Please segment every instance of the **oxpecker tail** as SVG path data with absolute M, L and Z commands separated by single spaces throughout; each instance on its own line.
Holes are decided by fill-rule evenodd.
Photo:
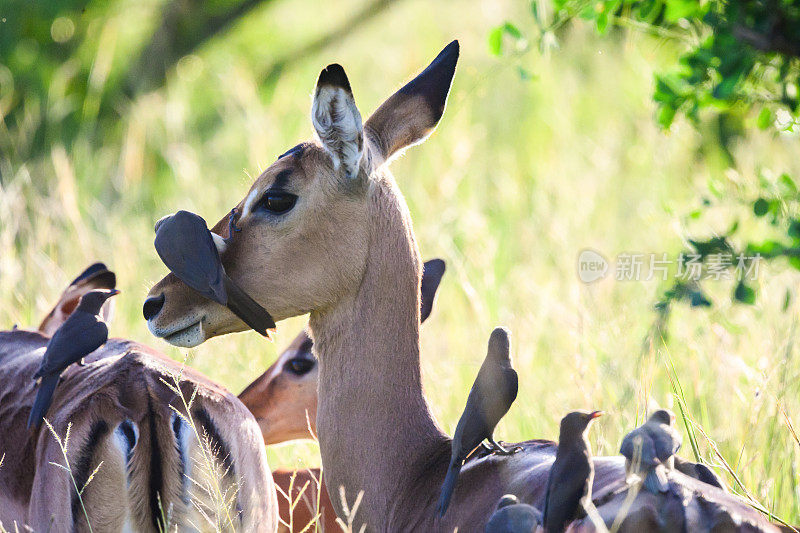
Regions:
M 55 389 L 59 382 L 60 376 L 57 374 L 43 377 L 39 386 L 37 393 L 28 421 L 28 429 L 38 429 L 52 402 Z
M 224 276 L 224 283 L 228 298 L 227 307 L 250 327 L 263 336 L 269 336 L 268 331 L 276 326 L 274 321 L 267 311 L 256 302 L 235 283 L 226 276 Z
M 443 483 L 437 508 L 438 515 L 442 517 L 445 515 L 462 465 L 460 461 L 455 463 L 451 463 L 448 469 L 447 474 Z
M 645 488 L 653 494 L 661 493 L 665 493 L 669 490 L 669 485 L 666 470 L 663 465 L 657 465 L 648 472 L 643 483 Z

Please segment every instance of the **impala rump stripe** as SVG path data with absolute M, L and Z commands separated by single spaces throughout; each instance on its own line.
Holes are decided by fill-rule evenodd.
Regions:
M 73 468 L 73 475 L 78 487 L 83 490 L 90 476 L 96 467 L 92 465 L 92 459 L 97 448 L 101 440 L 109 431 L 109 426 L 107 422 L 103 420 L 98 420 L 93 423 L 91 427 L 85 444 L 79 454 Z M 79 495 L 73 491 L 71 502 L 71 508 L 73 520 L 73 526 L 75 527 L 77 520 L 83 517 Z

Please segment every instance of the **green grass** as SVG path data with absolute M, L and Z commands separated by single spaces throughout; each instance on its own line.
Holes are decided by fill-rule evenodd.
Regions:
M 251 178 L 289 147 L 310 135 L 309 96 L 320 68 L 335 60 L 346 67 L 359 105 L 365 116 L 453 37 L 461 39 L 462 57 L 445 117 L 435 135 L 394 164 L 394 172 L 410 206 L 424 258 L 442 257 L 449 263 L 434 313 L 422 330 L 423 372 L 428 397 L 443 428 L 453 431 L 494 325 L 507 325 L 513 333 L 513 355 L 521 380 L 519 398 L 495 434 L 504 440 L 556 437 L 558 420 L 572 408 L 598 408 L 608 413 L 591 432 L 595 454 L 615 454 L 624 433 L 640 422 L 648 405 L 658 403 L 685 415 L 683 455 L 694 455 L 686 427 L 702 427 L 691 434 L 701 458 L 718 465 L 723 457 L 743 486 L 725 476 L 736 492 L 749 493 L 767 509 L 792 523 L 800 522 L 800 445 L 789 424 L 800 425 L 800 360 L 796 347 L 797 298 L 782 311 L 785 290 L 796 288 L 799 276 L 780 261 L 761 269 L 757 305 L 748 307 L 730 304 L 730 283 L 708 283 L 715 306 L 705 311 L 676 306 L 667 325 L 666 345 L 644 342 L 656 318 L 652 306 L 666 285 L 657 281 L 580 283 L 575 271 L 578 252 L 588 246 L 611 258 L 622 252 L 678 254 L 686 236 L 720 233 L 747 207 L 741 204 L 767 166 L 773 175 L 800 173 L 796 138 L 754 133 L 735 148 L 740 166 L 727 172 L 717 158 L 704 155 L 702 135 L 680 121 L 667 134 L 657 129 L 651 97 L 653 70 L 674 61 L 676 53 L 655 38 L 638 35 L 596 37 L 590 28 L 570 27 L 546 58 L 532 52 L 521 59 L 535 79 L 521 82 L 514 61 L 490 57 L 485 40 L 490 28 L 508 18 L 524 20 L 525 3 L 404 0 L 341 42 L 290 66 L 271 89 L 260 78 L 276 56 L 318 34 L 357 4 L 315 6 L 312 13 L 282 0 L 263 9 L 180 68 L 165 89 L 137 99 L 104 138 L 83 133 L 74 145 L 31 160 L 22 152 L 0 154 L 0 326 L 36 325 L 66 283 L 92 260 L 103 260 L 117 272 L 121 290 L 112 333 L 156 346 L 180 361 L 186 354 L 150 336 L 140 313 L 147 288 L 165 273 L 152 247 L 154 220 L 183 207 L 216 222 L 245 194 Z M 305 322 L 299 317 L 281 324 L 274 345 L 249 332 L 215 339 L 188 353 L 189 363 L 236 392 L 262 372 Z M 131 2 L 120 2 L 105 31 L 119 33 L 113 61 L 123 61 L 136 25 L 149 18 Z M 318 464 L 316 445 L 302 442 L 269 450 L 271 467 Z M 689 216 L 711 184 L 724 192 L 708 215 L 695 220 Z M 26 132 L 11 129 L 0 134 L 21 145 Z

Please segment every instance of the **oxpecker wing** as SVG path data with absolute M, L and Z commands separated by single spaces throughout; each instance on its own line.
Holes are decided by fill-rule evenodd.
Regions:
M 160 219 L 156 225 L 156 237 L 154 242 L 157 253 L 167 267 L 182 281 L 205 297 L 223 305 L 228 305 L 223 279 L 223 269 L 218 250 L 204 219 L 196 214 L 186 211 L 179 211 L 173 215 Z
M 247 325 L 264 336 L 269 336 L 269 331 L 275 327 L 275 323 L 267 311 L 254 300 L 225 273 L 214 238 L 203 218 L 189 211 L 179 211 L 173 215 L 165 217 L 158 221 L 155 226 L 156 236 L 154 243 L 157 253 L 167 267 L 185 284 L 205 297 L 227 307 Z M 228 239 L 232 239 L 235 226 L 233 211 L 230 215 L 230 232 Z M 223 238 L 218 236 L 220 241 L 224 242 Z

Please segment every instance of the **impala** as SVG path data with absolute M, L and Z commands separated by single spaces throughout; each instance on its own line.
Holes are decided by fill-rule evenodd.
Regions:
M 450 440 L 433 418 L 422 390 L 419 348 L 421 262 L 406 204 L 386 166 L 402 150 L 427 138 L 442 116 L 459 53 L 458 42 L 453 42 L 420 74 L 383 103 L 363 124 L 343 68 L 333 64 L 321 71 L 314 94 L 311 114 L 316 140 L 295 146 L 264 171 L 238 205 L 237 233 L 221 256 L 226 272 L 278 320 L 310 312 L 310 329 L 319 363 L 317 431 L 326 484 L 332 495 L 344 491 L 349 506 L 363 493 L 354 525 L 382 531 L 481 531 L 501 496 L 510 492 L 540 508 L 556 447 L 549 441 L 520 442 L 521 451 L 509 456 L 486 455 L 467 462 L 462 471 L 446 518 L 436 519 L 436 502 L 449 458 Z M 775 530 L 760 514 L 733 496 L 676 472 L 670 481 L 685 498 L 638 493 L 629 509 L 622 528 L 648 530 L 665 521 L 691 529 L 732 524 L 732 529 Z M 178 346 L 195 346 L 214 336 L 245 330 L 246 326 L 227 309 L 196 294 L 170 275 L 152 287 L 145 305 L 150 332 Z M 610 525 L 625 504 L 624 469 L 622 457 L 596 457 L 594 491 L 599 516 Z M 339 517 L 346 515 L 343 503 L 332 498 Z M 227 216 L 214 227 L 220 234 L 228 223 Z M 575 522 L 575 527 L 592 527 L 587 519 Z
M 312 351 L 313 342 L 307 331 L 303 329 L 264 373 L 244 389 L 239 398 L 256 418 L 266 445 L 277 444 L 292 440 L 314 438 L 316 429 L 318 362 Z M 278 496 L 280 516 L 283 523 L 291 526 L 291 531 L 302 532 L 317 514 L 325 531 L 339 531 L 335 511 L 326 488 L 323 483 L 319 495 L 317 490 L 321 480 L 320 468 L 297 470 L 279 470 L 273 472 L 273 479 L 280 492 Z M 445 262 L 439 259 L 433 259 L 424 264 L 421 286 L 421 321 L 425 321 L 431 313 L 437 289 L 445 270 Z
M 152 349 L 132 341 L 114 338 L 86 358 L 87 366 L 72 365 L 64 374 L 46 418 L 63 443 L 69 433 L 65 450 L 47 427 L 28 432 L 25 422 L 36 394 L 33 376 L 50 337 L 72 310 L 83 293 L 96 287 L 113 288 L 113 274 L 107 271 L 74 281 L 37 331 L 20 329 L 0 332 L 0 457 L 4 457 L 0 471 L 0 523 L 9 530 L 25 525 L 37 532 L 93 531 L 98 532 L 159 531 L 169 524 L 181 531 L 233 530 L 274 532 L 277 526 L 277 502 L 257 424 L 244 406 L 229 392 L 192 369 L 185 368 Z M 85 489 L 79 497 L 76 487 Z M 196 390 L 194 401 L 186 407 Z

